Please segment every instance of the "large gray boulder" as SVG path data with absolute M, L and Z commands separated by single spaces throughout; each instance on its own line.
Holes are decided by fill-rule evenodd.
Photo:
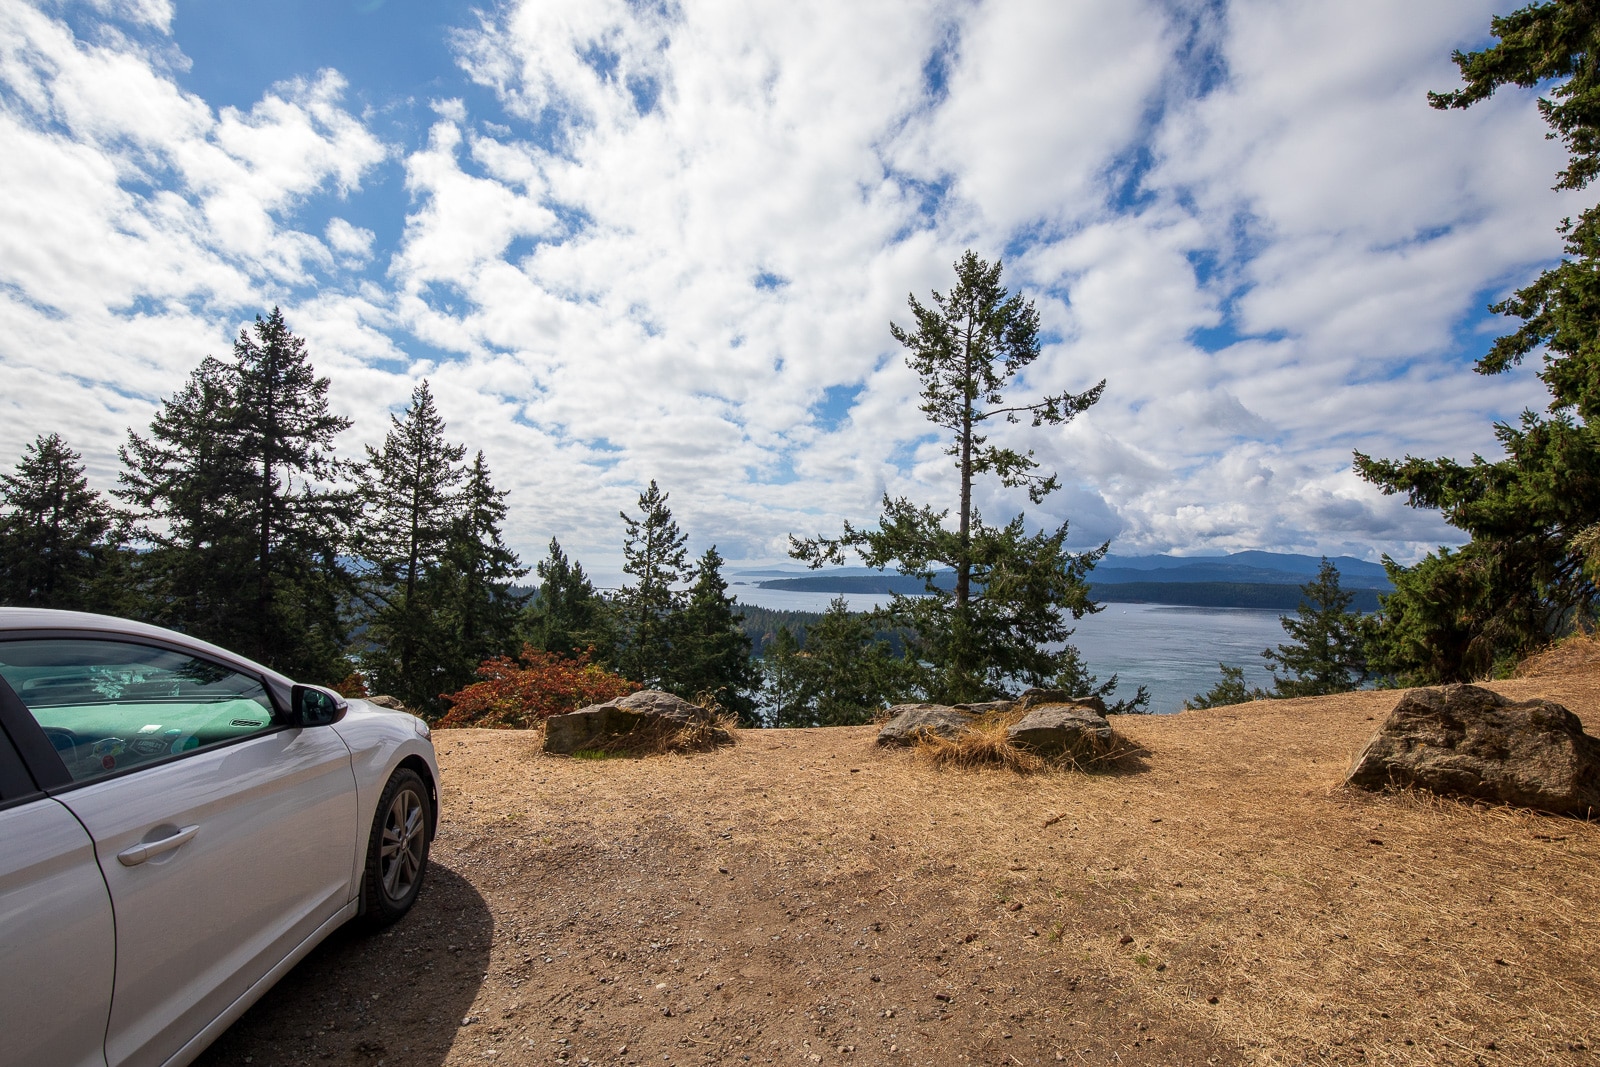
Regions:
M 985 702 L 958 704 L 953 706 L 955 710 L 966 712 L 975 716 L 981 716 L 993 713 L 1010 711 L 1015 706 L 1015 702 L 1010 700 L 998 700 Z
M 954 707 L 928 703 L 896 705 L 888 709 L 890 718 L 880 730 L 876 741 L 880 745 L 910 746 L 920 737 L 925 734 L 948 738 L 952 738 L 966 731 L 976 719 L 975 714 Z
M 709 723 L 711 717 L 706 710 L 672 694 L 657 690 L 642 690 L 608 702 L 589 706 L 567 714 L 547 718 L 543 750 L 548 753 L 569 755 L 576 751 L 605 747 L 607 741 L 643 728 L 655 728 L 663 731 L 676 730 L 694 723 Z M 732 739 L 724 729 L 712 728 L 715 743 L 730 743 Z
M 1110 754 L 1117 738 L 1103 713 L 1087 700 L 1071 703 L 1044 703 L 1032 708 L 1015 724 L 1007 730 L 1007 741 L 1020 748 L 1025 748 L 1048 760 L 1065 758 L 1080 762 L 1086 762 Z
M 1075 696 L 1068 691 L 1056 689 L 1030 688 L 1022 693 L 1015 704 L 1020 710 L 1027 710 L 1044 705 L 1068 705 L 1088 708 L 1104 716 L 1107 710 L 1103 700 L 1097 695 Z
M 1353 763 L 1347 779 L 1348 785 L 1376 790 L 1394 786 L 1411 787 L 1564 814 L 1600 814 L 1600 741 L 1584 732 L 1580 720 L 1564 707 L 1541 699 L 1516 702 L 1473 684 L 1408 691 Z

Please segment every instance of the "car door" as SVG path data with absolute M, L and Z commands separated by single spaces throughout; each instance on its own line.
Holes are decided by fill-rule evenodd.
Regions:
M 104 1040 L 110 1067 L 153 1067 L 164 1062 L 351 900 L 356 817 L 355 783 L 348 749 L 333 729 L 287 727 L 259 677 L 176 648 L 107 639 L 52 638 L 0 642 L 0 675 L 5 677 L 59 753 L 72 779 L 71 787 L 52 792 L 92 836 L 116 922 L 115 987 Z
M 111 1003 L 115 952 L 112 908 L 88 833 L 65 807 L 46 796 L 29 775 L 11 741 L 7 723 L 16 730 L 25 712 L 0 682 L 0 843 L 0 999 L 5 1034 L 0 1043 L 0 1067 L 35 1067 L 41 1063 L 66 1067 L 105 1067 L 103 1040 Z

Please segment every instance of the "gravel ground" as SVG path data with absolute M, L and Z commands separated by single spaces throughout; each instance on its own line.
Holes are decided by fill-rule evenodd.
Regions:
M 532 733 L 439 730 L 444 813 L 425 890 L 408 918 L 375 938 L 342 933 L 317 950 L 203 1056 L 201 1064 L 874 1064 L 1593 1063 L 1600 1030 L 1600 832 L 1588 824 L 1415 797 L 1376 797 L 1340 789 L 1343 770 L 1398 694 L 1365 693 L 1313 701 L 1274 702 L 1116 723 L 1150 754 L 1114 775 L 938 771 L 906 753 L 877 751 L 871 728 L 741 732 L 737 745 L 711 754 L 597 761 L 543 757 Z M 1596 675 L 1586 672 L 1500 683 L 1512 695 L 1550 694 L 1595 724 Z

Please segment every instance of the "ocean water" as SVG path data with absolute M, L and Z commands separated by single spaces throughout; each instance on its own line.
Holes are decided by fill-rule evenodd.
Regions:
M 1151 694 L 1150 711 L 1166 714 L 1180 711 L 1184 700 L 1209 689 L 1220 680 L 1219 661 L 1244 668 L 1246 684 L 1266 686 L 1271 680 L 1260 652 L 1287 639 L 1279 621 L 1281 613 L 1274 610 L 1206 608 L 1152 604 L 1107 604 L 1101 612 L 1078 621 L 1071 642 L 1079 649 L 1090 671 L 1102 681 L 1118 674 L 1118 696 L 1130 696 L 1140 684 Z M 827 608 L 834 594 L 771 590 L 741 585 L 730 590 L 740 601 L 772 609 L 821 612 Z M 846 595 L 852 610 L 870 610 L 888 601 L 888 596 Z

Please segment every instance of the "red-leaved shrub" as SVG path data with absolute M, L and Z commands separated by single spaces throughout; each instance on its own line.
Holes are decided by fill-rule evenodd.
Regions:
M 441 695 L 450 708 L 436 725 L 443 727 L 533 728 L 551 715 L 567 713 L 592 704 L 602 703 L 639 690 L 640 686 L 591 662 L 589 651 L 570 659 L 525 645 L 517 661 L 501 656 L 484 662 L 476 672 L 481 679 L 456 693 Z

